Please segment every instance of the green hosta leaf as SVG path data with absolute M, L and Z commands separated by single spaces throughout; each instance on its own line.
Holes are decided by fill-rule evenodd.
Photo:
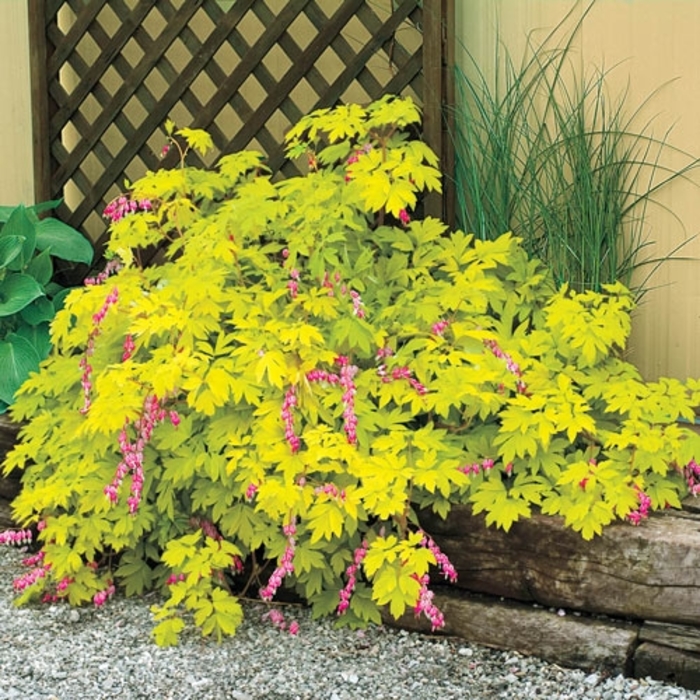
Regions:
M 44 295 L 43 289 L 32 276 L 19 273 L 7 275 L 0 283 L 0 317 L 11 316 L 24 308 L 37 298 Z
M 31 343 L 41 360 L 45 359 L 49 354 L 52 346 L 50 336 L 49 323 L 43 322 L 36 325 L 31 325 L 23 324 L 15 331 L 15 335 L 27 340 Z
M 55 315 L 55 310 L 54 303 L 46 297 L 42 296 L 37 298 L 19 312 L 23 321 L 30 326 L 34 326 L 51 321 Z
M 31 372 L 38 370 L 41 359 L 33 345 L 26 339 L 16 334 L 11 334 L 4 342 L 0 342 L 0 399 L 9 405 L 13 402 L 15 393 Z
M 35 204 L 27 209 L 37 215 L 49 211 L 54 210 L 63 203 L 63 199 L 58 199 L 54 200 L 50 200 L 36 204 Z
M 20 254 L 15 257 L 7 266 L 10 270 L 21 270 L 32 258 L 35 252 L 36 234 L 35 224 L 30 217 L 25 207 L 21 205 L 14 209 L 0 232 L 0 237 L 4 238 L 7 236 L 22 239 L 22 248 Z
M 91 264 L 94 254 L 92 244 L 79 232 L 68 225 L 54 218 L 45 218 L 38 224 L 36 234 L 36 247 L 42 251 L 47 251 L 53 256 L 68 261 L 87 264 Z
M 22 252 L 22 246 L 24 241 L 24 237 L 13 235 L 0 236 L 0 269 L 7 268 L 9 264 L 13 262 Z
M 9 218 L 14 211 L 16 207 L 14 206 L 8 206 L 4 205 L 0 207 L 0 223 L 5 223 Z
M 34 278 L 42 287 L 46 287 L 50 282 L 53 276 L 53 263 L 49 251 L 45 250 L 34 257 L 29 263 L 26 268 L 26 273 Z

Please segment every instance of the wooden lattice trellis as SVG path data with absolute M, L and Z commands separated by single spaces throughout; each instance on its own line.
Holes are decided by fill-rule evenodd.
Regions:
M 33 51 L 37 199 L 65 198 L 58 215 L 101 245 L 106 226 L 99 215 L 123 183 L 164 165 L 159 155 L 165 140 L 163 125 L 168 117 L 178 125 L 208 129 L 220 154 L 253 147 L 267 153 L 272 171 L 293 172 L 295 165 L 286 161 L 280 146 L 285 130 L 313 108 L 344 102 L 367 102 L 385 93 L 409 94 L 424 107 L 424 137 L 438 152 L 442 152 L 441 104 L 444 100 L 445 37 L 454 0 L 162 0 L 29 0 Z M 433 213 L 442 213 L 442 200 L 432 200 Z

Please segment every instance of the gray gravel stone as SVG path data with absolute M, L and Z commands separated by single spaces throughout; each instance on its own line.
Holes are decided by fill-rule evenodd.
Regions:
M 606 676 L 601 672 L 565 669 L 523 655 L 480 647 L 455 638 L 430 637 L 384 627 L 355 631 L 334 629 L 332 620 L 313 621 L 307 610 L 290 607 L 285 614 L 301 624 L 296 638 L 271 626 L 263 617 L 267 609 L 260 603 L 245 603 L 246 618 L 237 635 L 219 645 L 188 630 L 177 648 L 160 649 L 151 640 L 150 597 L 143 600 L 117 597 L 99 609 L 72 610 L 62 604 L 18 609 L 12 603 L 12 579 L 17 575 L 20 552 L 0 547 L 0 700 L 152 700 L 407 700 L 581 700 L 700 700 L 699 693 L 650 680 Z

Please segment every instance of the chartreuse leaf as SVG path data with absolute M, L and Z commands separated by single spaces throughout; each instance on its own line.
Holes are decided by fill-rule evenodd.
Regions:
M 528 502 L 520 497 L 511 495 L 502 481 L 492 478 L 484 481 L 474 492 L 471 497 L 474 515 L 486 511 L 486 525 L 495 525 L 508 532 L 513 523 L 521 517 L 529 517 L 531 512 Z
M 185 629 L 185 623 L 183 619 L 178 617 L 169 617 L 158 623 L 153 629 L 152 634 L 157 645 L 163 647 L 174 646 L 178 644 L 180 633 Z
M 330 540 L 334 537 L 339 537 L 342 533 L 345 519 L 343 511 L 338 504 L 332 501 L 315 503 L 309 511 L 308 518 L 308 526 L 312 531 L 310 542 L 315 543 L 322 539 Z
M 204 155 L 214 147 L 213 141 L 210 135 L 206 131 L 199 129 L 181 128 L 176 131 L 176 133 L 184 138 L 190 147 L 196 150 L 201 154 Z
M 406 608 L 414 606 L 419 597 L 420 589 L 420 584 L 413 574 L 398 561 L 394 561 L 392 564 L 386 565 L 373 577 L 373 599 L 381 606 L 388 605 L 392 616 L 397 619 L 405 612 Z
M 212 634 L 216 635 L 217 641 L 221 642 L 224 635 L 233 635 L 242 621 L 243 613 L 240 603 L 226 591 L 220 588 L 213 588 L 210 598 L 204 598 L 197 600 L 193 607 L 195 624 L 201 627 L 203 635 L 208 636 Z
M 386 97 L 370 105 L 322 109 L 300 120 L 289 132 L 288 153 L 304 157 L 306 174 L 272 179 L 255 152 L 225 155 L 212 171 L 182 162 L 117 186 L 139 209 L 110 226 L 106 256 L 112 259 L 105 282 L 73 290 L 51 322 L 49 306 L 60 307 L 62 291 L 52 280 L 49 253 L 83 262 L 89 258 L 85 243 L 51 220 L 40 224 L 36 210 L 0 210 L 0 343 L 26 342 L 25 353 L 0 354 L 0 411 L 14 398 L 11 417 L 24 425 L 2 468 L 23 470 L 23 489 L 13 504 L 13 517 L 28 527 L 45 520 L 37 540 L 53 567 L 18 599 L 21 603 L 55 590 L 63 574 L 72 576 L 68 600 L 81 604 L 105 589 L 109 576 L 130 595 L 158 588 L 167 598 L 153 609 L 156 642 L 174 645 L 188 620 L 216 639 L 234 633 L 242 618 L 239 604 L 227 589 L 242 560 L 253 579 L 236 581 L 232 589 L 263 585 L 286 552 L 294 558 L 283 585 L 293 588 L 320 614 L 336 614 L 343 590 L 355 590 L 338 622 L 354 627 L 380 621 L 381 607 L 397 617 L 415 605 L 426 576 L 437 563 L 419 528 L 422 508 L 446 515 L 455 503 L 467 503 L 490 524 L 507 530 L 536 506 L 589 539 L 650 501 L 653 508 L 679 505 L 700 452 L 700 437 L 678 420 L 695 420 L 700 382 L 647 381 L 622 357 L 630 326 L 631 297 L 617 285 L 596 293 L 556 289 L 547 269 L 527 256 L 516 236 L 481 241 L 410 210 L 425 190 L 439 190 L 442 175 L 434 152 L 401 128 L 416 123 L 420 110 L 407 98 Z M 20 386 L 19 364 L 33 348 L 47 350 L 46 324 L 51 323 L 53 351 Z M 211 149 L 208 134 L 170 124 L 165 131 L 188 141 L 184 151 Z M 118 491 L 115 504 L 104 493 L 110 484 Z M 93 560 L 115 567 L 93 569 Z

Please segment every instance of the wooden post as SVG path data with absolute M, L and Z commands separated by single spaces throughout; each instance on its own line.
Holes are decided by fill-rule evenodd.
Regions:
M 46 15 L 45 0 L 28 0 L 29 14 L 29 36 L 31 83 L 32 123 L 33 145 L 34 188 L 36 202 L 51 200 L 49 126 L 49 97 L 46 70 L 47 61 L 46 34 Z
M 454 47 L 454 19 L 455 11 L 454 0 L 424 0 L 423 7 L 423 124 L 424 138 L 440 158 L 440 166 L 444 174 L 443 181 L 443 193 L 430 193 L 425 199 L 425 214 L 442 219 L 451 224 L 454 217 L 453 170 L 454 158 L 447 130 L 447 115 L 454 98 L 453 81 Z
M 3 68 L 0 78 L 0 148 L 3 166 L 0 170 L 0 205 L 33 204 L 32 115 L 30 81 L 28 25 L 28 10 L 26 0 L 1 0 L 0 5 L 0 64 Z

